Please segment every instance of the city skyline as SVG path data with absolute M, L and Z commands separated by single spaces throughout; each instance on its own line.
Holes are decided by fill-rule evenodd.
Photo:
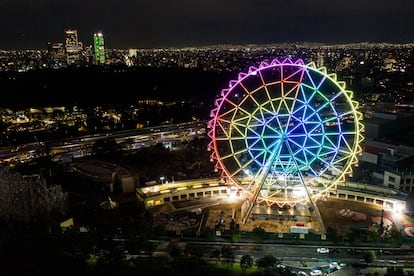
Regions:
M 375 1 L 367 0 L 332 3 L 325 0 L 319 0 L 310 2 L 301 0 L 271 1 L 264 0 L 214 1 L 195 3 L 185 0 L 178 3 L 163 0 L 138 2 L 127 0 L 121 2 L 101 1 L 90 1 L 83 3 L 78 0 L 68 2 L 16 0 L 18 1 L 0 1 L 0 31 L 2 35 L 0 49 L 43 49 L 48 41 L 62 41 L 64 36 L 63 29 L 78 29 L 79 40 L 87 45 L 93 43 L 93 34 L 98 30 L 102 30 L 106 38 L 108 48 L 143 48 L 199 46 L 221 44 L 261 44 L 291 42 L 348 43 L 365 41 L 370 42 L 382 42 L 401 43 L 414 41 L 414 29 L 410 28 L 411 22 L 410 16 L 414 11 L 414 3 L 406 0 L 388 1 Z

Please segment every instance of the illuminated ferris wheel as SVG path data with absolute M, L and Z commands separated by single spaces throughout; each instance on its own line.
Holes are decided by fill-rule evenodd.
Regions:
M 353 171 L 351 166 L 357 162 L 357 155 L 361 150 L 359 144 L 362 139 L 361 113 L 356 110 L 358 105 L 353 99 L 352 92 L 345 90 L 345 83 L 337 81 L 335 74 L 327 74 L 325 67 L 317 69 L 313 63 L 306 64 L 301 60 L 294 61 L 288 60 L 280 61 L 276 59 L 269 63 L 262 62 L 258 68 L 250 67 L 247 73 L 240 73 L 237 80 L 230 81 L 228 89 L 222 90 L 221 95 L 215 102 L 215 107 L 211 112 L 212 119 L 209 123 L 211 142 L 208 148 L 213 151 L 211 159 L 216 161 L 216 169 L 220 170 L 229 183 L 237 185 L 246 195 L 251 202 L 292 206 L 298 202 L 304 202 L 323 194 Z

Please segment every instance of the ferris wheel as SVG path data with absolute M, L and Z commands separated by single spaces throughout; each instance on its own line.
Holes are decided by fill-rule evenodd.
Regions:
M 237 185 L 240 191 L 244 192 L 251 202 L 292 206 L 299 202 L 305 202 L 326 193 L 347 175 L 352 173 L 352 165 L 357 163 L 357 156 L 361 151 L 360 143 L 362 139 L 362 114 L 357 111 L 358 103 L 353 100 L 353 93 L 345 89 L 345 82 L 337 81 L 336 74 L 328 74 L 325 68 L 316 68 L 314 63 L 305 64 L 301 59 L 294 61 L 288 59 L 281 61 L 276 59 L 268 63 L 262 62 L 258 68 L 250 67 L 247 73 L 240 73 L 237 80 L 230 81 L 229 88 L 223 90 L 215 102 L 215 107 L 211 112 L 212 118 L 209 122 L 211 142 L 208 147 L 212 152 L 212 161 L 216 162 L 215 168 L 220 171 L 230 185 Z

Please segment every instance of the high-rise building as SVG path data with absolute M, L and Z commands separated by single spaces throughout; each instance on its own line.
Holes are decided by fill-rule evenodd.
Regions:
M 80 63 L 81 57 L 82 43 L 78 41 L 78 37 L 77 30 L 67 29 L 65 31 L 65 36 L 66 34 L 65 40 L 66 56 L 68 65 Z
M 317 54 L 317 60 L 316 64 L 317 68 L 323 67 L 324 65 L 324 52 L 318 51 Z
M 48 41 L 47 45 L 48 55 L 48 63 L 51 68 L 60 68 L 64 66 L 66 66 L 66 59 L 65 48 L 63 44 L 64 43 L 59 43 L 57 42 L 53 43 Z
M 98 32 L 94 34 L 94 56 L 93 60 L 94 64 L 99 65 L 103 65 L 105 62 L 105 57 L 104 38 L 102 32 Z
M 137 57 L 138 50 L 136 49 L 128 49 L 128 54 L 124 56 L 126 66 L 133 66 Z

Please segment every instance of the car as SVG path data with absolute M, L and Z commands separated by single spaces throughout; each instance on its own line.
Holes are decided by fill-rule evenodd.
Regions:
M 332 262 L 329 264 L 329 268 L 334 268 L 335 269 L 339 267 L 339 264 L 336 262 Z
M 322 271 L 320 270 L 312 270 L 310 273 L 311 276 L 316 276 L 323 275 Z
M 317 253 L 325 254 L 329 253 L 329 249 L 327 248 L 317 248 Z

